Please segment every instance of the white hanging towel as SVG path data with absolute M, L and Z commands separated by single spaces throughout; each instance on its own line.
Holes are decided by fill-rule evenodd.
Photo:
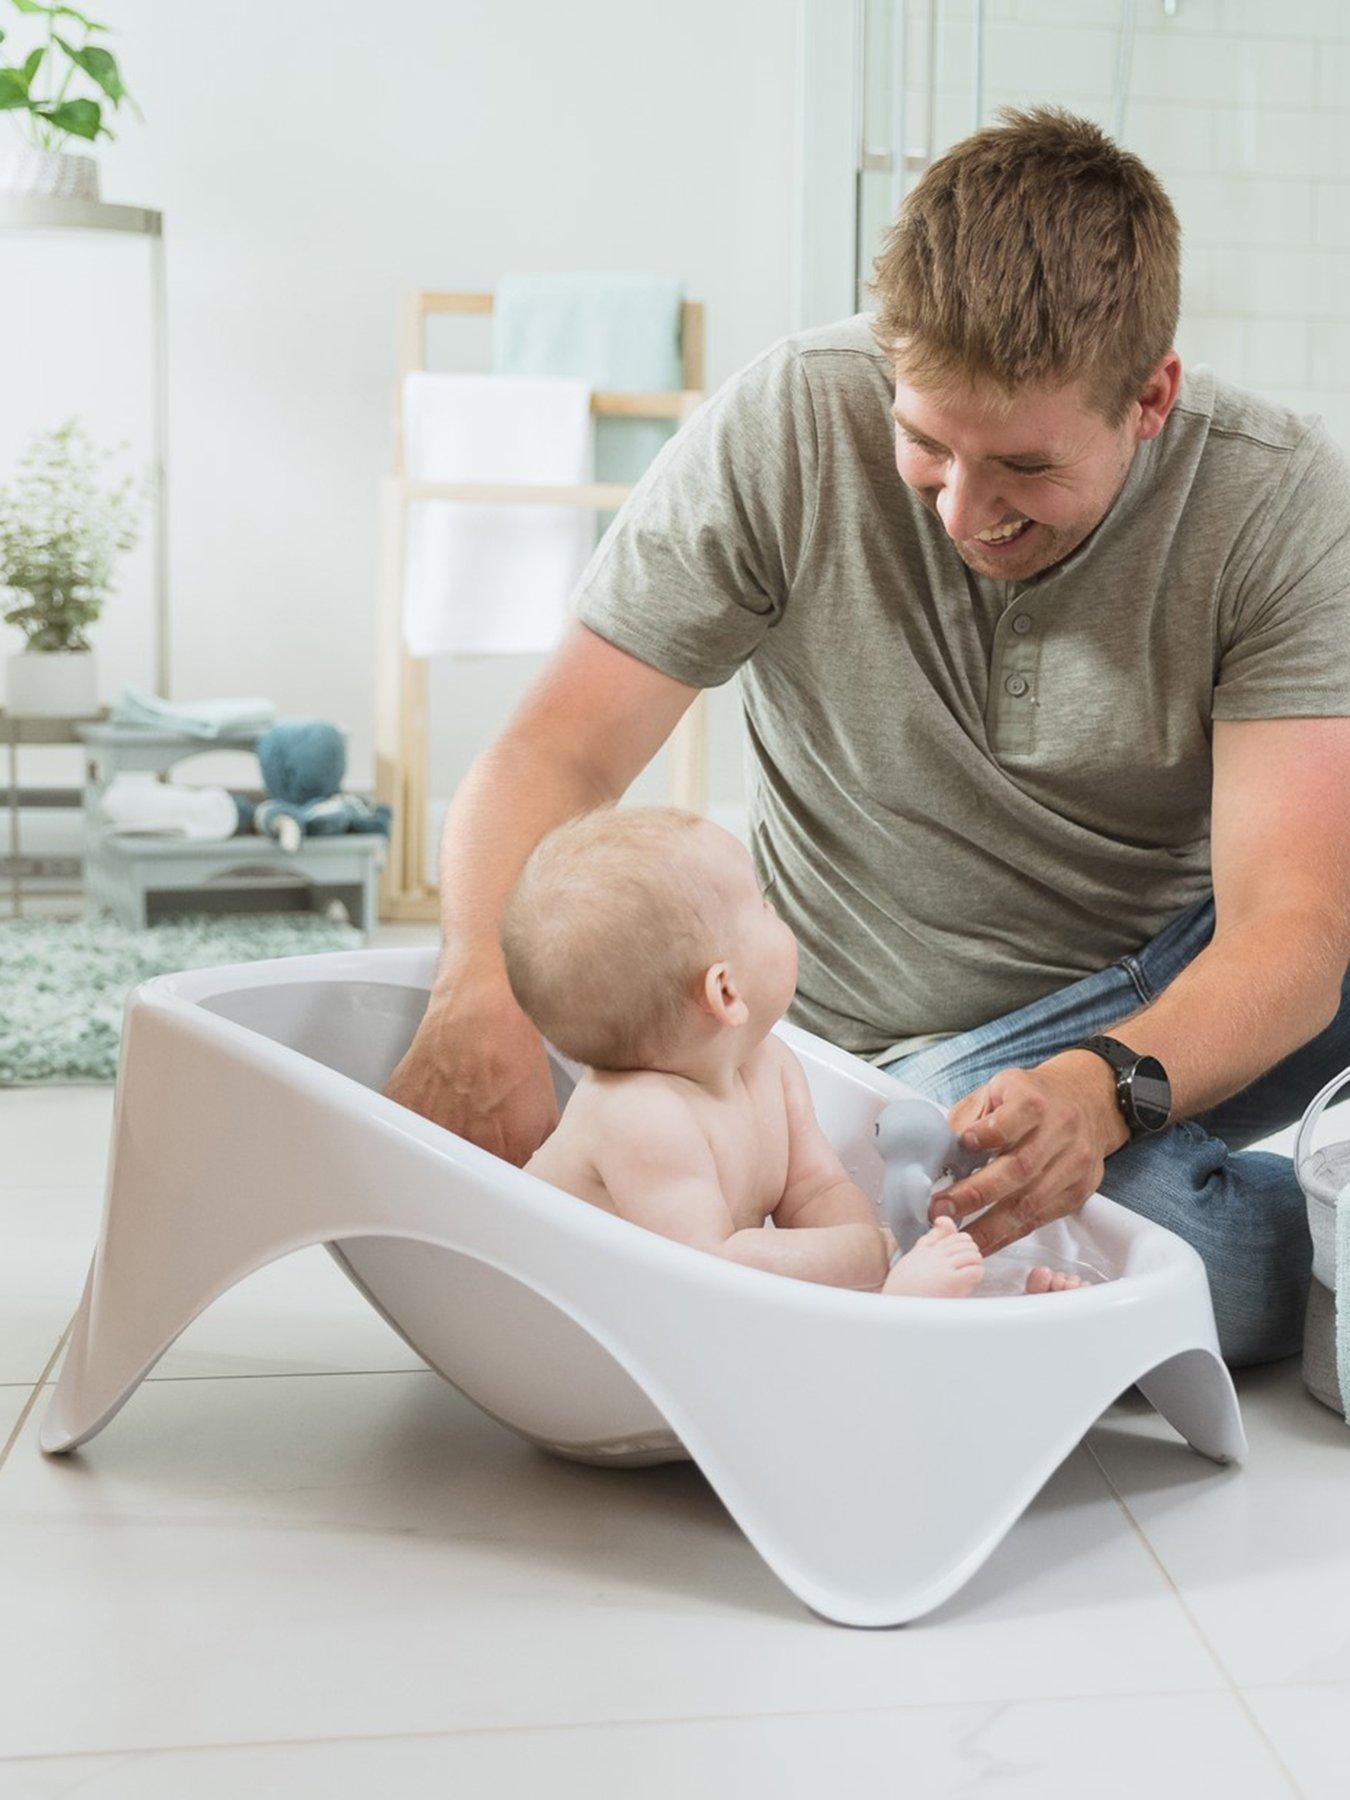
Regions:
M 410 654 L 544 652 L 556 645 L 569 613 L 570 596 L 596 544 L 594 510 L 534 505 L 467 505 L 442 501 L 414 501 L 408 508 L 403 615 L 405 640 Z M 405 468 L 411 480 L 585 484 L 593 479 L 594 458 L 590 384 L 579 379 L 414 372 L 404 379 Z

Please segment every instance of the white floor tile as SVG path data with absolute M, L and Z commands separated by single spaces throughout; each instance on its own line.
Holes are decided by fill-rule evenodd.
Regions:
M 1237 1684 L 1350 1682 L 1350 1431 L 1340 1419 L 1305 1393 L 1296 1360 L 1239 1375 L 1239 1394 L 1251 1447 L 1249 1464 L 1214 1481 L 1195 1481 L 1173 1453 L 1171 1432 L 1149 1410 L 1114 1410 L 1088 1440 L 1228 1671 Z
M 176 1379 L 212 1376 L 425 1370 L 425 1365 L 354 1287 L 324 1248 L 318 1246 L 297 1252 L 259 1271 L 222 1297 L 188 1327 L 156 1367 L 153 1379 Z
M 297 1253 L 260 1271 L 219 1299 L 188 1328 L 156 1367 L 152 1379 L 189 1377 L 421 1369 L 424 1365 L 357 1291 L 324 1249 L 318 1247 Z M 101 1187 L 0 1187 L 0 1384 L 36 1381 L 78 1302 L 98 1233 L 103 1201 Z
M 0 1459 L 4 1454 L 7 1444 L 29 1398 L 31 1390 L 23 1387 L 0 1388 Z M 3 1478 L 4 1463 L 0 1460 L 0 1478 Z M 0 1796 L 4 1792 L 0 1786 Z
M 1346 1732 L 1350 1714 L 1350 1682 L 1323 1686 L 1272 1687 L 1246 1690 L 1245 1698 L 1265 1734 L 1288 1767 L 1305 1800 L 1343 1800 L 1350 1788 L 1350 1754 L 1347 1750 Z
M 100 1190 L 93 1187 L 0 1187 L 0 1385 L 22 1384 L 31 1387 L 40 1377 L 77 1303 L 91 1252 L 101 1204 Z
M 102 1188 L 105 1175 L 113 1096 L 112 1086 L 64 1086 L 0 1088 L 0 1189 L 48 1184 Z
M 7 1597 L 0 1663 L 0 1754 L 19 1755 L 715 1716 L 1220 1689 L 1216 1668 L 1086 1453 L 1068 1462 L 972 1583 L 934 1614 L 901 1632 L 853 1632 L 817 1621 L 778 1585 L 689 1466 L 623 1473 L 570 1466 L 530 1451 L 428 1373 L 145 1385 L 100 1438 L 74 1459 L 41 1459 L 31 1421 L 0 1480 L 0 1589 Z
M 65 1759 L 0 1766 L 0 1792 L 11 1800 L 238 1800 L 239 1795 L 286 1796 L 288 1800 L 340 1800 L 357 1795 L 493 1797 L 539 1793 L 556 1800 L 603 1800 L 640 1793 L 642 1800 L 685 1800 L 696 1794 L 752 1800 L 866 1800 L 901 1793 L 909 1800 L 994 1793 L 1012 1800 L 1083 1800 L 1083 1796 L 1224 1796 L 1226 1800 L 1284 1800 L 1289 1791 L 1268 1751 L 1235 1699 L 1217 1694 L 909 1708 L 874 1712 L 477 1733 L 414 1739 L 335 1742 Z

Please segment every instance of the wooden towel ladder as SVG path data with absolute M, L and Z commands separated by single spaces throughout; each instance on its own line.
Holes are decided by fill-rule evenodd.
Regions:
M 482 316 L 493 312 L 493 294 L 418 291 L 405 296 L 400 309 L 394 415 L 394 470 L 381 484 L 380 496 L 375 729 L 376 796 L 392 806 L 395 820 L 379 898 L 382 919 L 427 920 L 439 917 L 437 888 L 426 880 L 427 782 L 427 662 L 407 653 L 402 621 L 406 508 L 414 501 L 441 500 L 473 504 L 573 506 L 603 511 L 617 510 L 632 488 L 622 484 L 545 485 L 414 481 L 406 475 L 402 417 L 404 376 L 426 368 L 426 320 L 433 315 Z M 594 391 L 590 410 L 598 417 L 640 417 L 684 422 L 704 398 L 703 304 L 685 301 L 681 316 L 682 388 L 654 393 Z M 706 700 L 701 693 L 685 714 L 671 740 L 670 788 L 672 803 L 698 811 L 704 810 L 706 783 Z

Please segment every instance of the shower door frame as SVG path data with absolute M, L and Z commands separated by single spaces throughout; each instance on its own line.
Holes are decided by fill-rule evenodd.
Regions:
M 935 137 L 935 99 L 943 36 L 959 24 L 947 18 L 943 0 L 893 0 L 891 107 L 882 144 L 865 118 L 865 0 L 798 0 L 798 207 L 793 259 L 794 331 L 826 323 L 858 311 L 864 175 L 883 171 L 890 176 L 890 212 L 893 217 L 909 186 L 938 154 Z M 922 16 L 926 28 L 919 77 L 926 101 L 921 134 L 917 137 L 904 100 L 911 72 L 906 67 L 908 22 Z M 973 0 L 970 20 L 962 22 L 973 32 L 971 129 L 982 120 L 984 78 L 984 3 Z

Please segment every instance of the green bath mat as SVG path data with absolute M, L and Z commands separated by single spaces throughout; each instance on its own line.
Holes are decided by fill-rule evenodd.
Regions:
M 137 932 L 107 920 L 15 920 L 0 922 L 0 1087 L 41 1082 L 111 1082 L 116 1071 L 123 1004 L 129 989 L 151 976 L 193 968 L 356 947 L 363 941 L 358 929 L 314 915 L 185 915 Z

